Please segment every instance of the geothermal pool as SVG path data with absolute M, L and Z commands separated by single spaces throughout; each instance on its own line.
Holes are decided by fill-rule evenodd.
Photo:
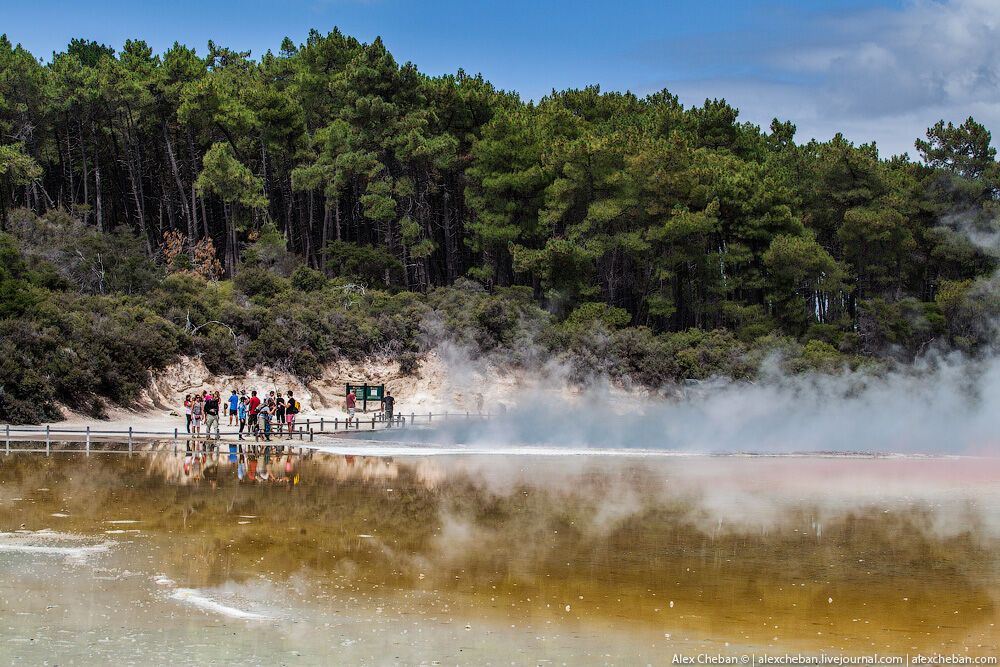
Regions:
M 1000 460 L 979 458 L 711 457 L 456 455 L 379 457 L 320 453 L 230 461 L 229 454 L 186 454 L 167 445 L 131 455 L 118 453 L 11 454 L 0 459 L 0 655 L 6 664 L 64 664 L 109 661 L 143 664 L 666 664 L 675 656 L 801 653 L 813 655 L 997 654 L 1000 644 Z

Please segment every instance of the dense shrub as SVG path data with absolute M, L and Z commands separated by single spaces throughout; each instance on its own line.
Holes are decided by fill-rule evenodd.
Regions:
M 932 341 L 946 333 L 946 321 L 941 305 L 908 298 L 894 302 L 888 302 L 883 299 L 873 299 L 859 303 L 858 330 L 863 353 L 871 355 L 891 354 L 910 360 L 926 348 Z
M 312 292 L 322 289 L 326 283 L 326 277 L 320 272 L 305 266 L 300 266 L 291 274 L 291 283 L 294 289 L 306 292 Z
M 254 266 L 247 266 L 237 273 L 234 282 L 236 288 L 245 295 L 249 297 L 273 297 L 288 287 L 286 282 L 266 269 Z

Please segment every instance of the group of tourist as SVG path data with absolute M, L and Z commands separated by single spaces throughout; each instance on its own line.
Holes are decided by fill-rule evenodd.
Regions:
M 204 424 L 204 436 L 210 437 L 214 428 L 215 439 L 220 438 L 220 418 L 227 418 L 230 426 L 238 425 L 238 438 L 242 440 L 252 435 L 255 441 L 271 441 L 272 434 L 283 435 L 287 426 L 287 439 L 292 439 L 297 415 L 301 410 L 301 405 L 290 389 L 285 397 L 272 389 L 265 398 L 259 397 L 256 390 L 238 392 L 234 388 L 227 400 L 222 401 L 220 391 L 206 391 L 202 393 L 186 395 L 184 401 L 187 433 L 200 438 Z
M 196 438 L 203 436 L 210 438 L 214 430 L 215 439 L 220 439 L 220 426 L 222 419 L 228 418 L 228 426 L 238 426 L 238 439 L 243 440 L 252 435 L 255 441 L 271 441 L 273 435 L 284 435 L 287 431 L 287 439 L 293 439 L 296 419 L 301 410 L 301 405 L 291 389 L 284 395 L 272 390 L 262 399 L 256 390 L 233 390 L 229 397 L 223 400 L 218 390 L 185 395 L 183 402 L 186 420 L 186 432 Z M 382 415 L 378 418 L 385 421 L 387 427 L 392 427 L 395 401 L 390 390 L 381 399 Z M 354 390 L 349 389 L 345 402 L 348 427 L 356 419 L 357 400 Z

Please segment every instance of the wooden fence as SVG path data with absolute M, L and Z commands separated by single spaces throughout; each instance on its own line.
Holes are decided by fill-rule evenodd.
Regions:
M 129 446 L 124 452 L 132 452 L 136 441 L 165 440 L 223 440 L 233 442 L 241 433 L 236 430 L 223 429 L 211 434 L 205 432 L 195 435 L 181 428 L 175 428 L 171 431 L 142 431 L 130 426 L 127 430 L 121 429 L 104 429 L 87 426 L 83 428 L 61 428 L 49 426 L 13 426 L 8 424 L 3 426 L 4 436 L 4 452 L 39 452 L 52 453 L 52 442 L 65 443 L 83 443 L 83 449 L 63 450 L 89 452 L 93 441 L 124 442 Z M 369 418 L 308 418 L 299 422 L 290 430 L 286 423 L 279 432 L 277 425 L 272 426 L 271 437 L 289 438 L 312 442 L 317 435 L 344 433 L 351 431 L 403 428 L 424 424 L 430 425 L 456 419 L 473 420 L 485 420 L 493 417 L 488 413 L 411 413 L 407 415 L 397 414 L 389 421 L 381 415 L 373 415 Z M 11 447 L 12 441 L 42 442 L 46 443 L 44 448 Z M 244 441 L 254 441 L 254 433 L 246 431 Z

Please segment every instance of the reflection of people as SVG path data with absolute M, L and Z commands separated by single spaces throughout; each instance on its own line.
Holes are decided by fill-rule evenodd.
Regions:
M 348 426 L 354 420 L 356 412 L 356 396 L 354 391 L 352 388 L 347 395 L 346 400 L 346 405 L 348 417 L 347 422 Z
M 213 461 L 207 464 L 204 468 L 202 473 L 202 477 L 210 482 L 213 489 L 217 488 L 218 476 L 218 464 Z
M 382 403 L 385 415 L 385 419 L 388 427 L 391 428 L 394 411 L 394 398 L 389 390 L 386 390 L 385 394 L 382 399 Z

